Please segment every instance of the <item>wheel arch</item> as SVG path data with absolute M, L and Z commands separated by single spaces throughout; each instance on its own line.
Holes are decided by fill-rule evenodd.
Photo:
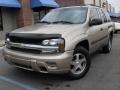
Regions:
M 90 47 L 89 46 L 89 41 L 88 40 L 85 40 L 81 41 L 78 43 L 77 44 L 75 47 L 76 49 L 76 47 L 80 47 L 81 46 L 89 51 Z
M 115 32 L 111 31 L 109 35 L 112 40 L 113 38 L 113 33 Z

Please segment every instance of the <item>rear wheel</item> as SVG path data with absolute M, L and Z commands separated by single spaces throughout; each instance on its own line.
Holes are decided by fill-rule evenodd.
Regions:
M 71 68 L 69 74 L 70 78 L 73 79 L 78 79 L 83 77 L 84 76 L 85 76 L 89 69 L 91 61 L 90 63 L 90 57 L 88 52 L 85 48 L 81 47 L 77 47 L 79 48 L 76 48 L 74 54 L 73 53 L 73 58 L 71 64 Z
M 108 42 L 106 46 L 103 47 L 103 52 L 106 53 L 110 53 L 112 48 L 112 37 L 110 37 Z
M 119 33 L 117 32 L 119 31 L 115 30 L 115 34 Z

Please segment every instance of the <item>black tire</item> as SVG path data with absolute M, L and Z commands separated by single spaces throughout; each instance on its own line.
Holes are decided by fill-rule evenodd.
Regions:
M 112 37 L 110 37 L 108 42 L 107 45 L 102 48 L 103 53 L 110 53 L 112 48 Z
M 73 56 L 77 54 L 77 53 L 80 54 L 84 55 L 86 60 L 86 64 L 85 68 L 81 73 L 77 74 L 75 74 L 71 72 L 72 68 L 72 67 L 71 65 L 71 69 L 69 73 L 68 74 L 70 79 L 75 80 L 79 79 L 85 76 L 89 70 L 91 63 L 89 52 L 84 48 L 82 47 L 77 47 L 74 52 Z
M 114 33 L 117 34 L 118 32 L 116 29 Z

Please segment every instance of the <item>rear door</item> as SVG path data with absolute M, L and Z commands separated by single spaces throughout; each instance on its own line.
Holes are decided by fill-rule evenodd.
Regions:
M 106 44 L 106 43 L 108 40 L 108 36 L 109 34 L 108 33 L 109 23 L 105 14 L 103 10 L 101 9 L 97 9 L 100 17 L 102 19 L 103 23 L 100 28 L 101 30 L 100 29 L 101 33 L 100 33 L 102 37 L 101 38 L 101 43 L 102 45 Z

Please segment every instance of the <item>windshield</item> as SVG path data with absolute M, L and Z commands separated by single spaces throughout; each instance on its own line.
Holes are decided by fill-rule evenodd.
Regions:
M 41 21 L 41 22 L 51 24 L 49 23 L 56 24 L 60 23 L 75 24 L 81 24 L 85 22 L 86 21 L 88 8 L 86 7 L 76 7 L 72 8 L 69 8 L 55 9 L 48 13 Z

